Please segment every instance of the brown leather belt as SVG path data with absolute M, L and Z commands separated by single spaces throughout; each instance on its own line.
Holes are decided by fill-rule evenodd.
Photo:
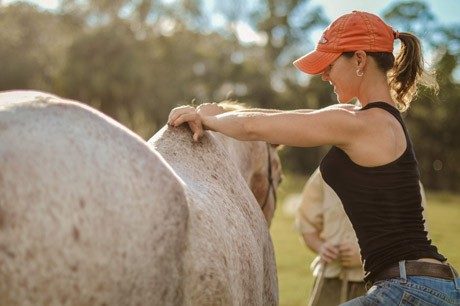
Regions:
M 405 261 L 406 276 L 425 276 L 445 279 L 448 280 L 454 280 L 457 274 L 455 270 L 450 265 L 446 264 L 440 264 L 428 262 L 416 261 Z M 399 278 L 400 276 L 399 263 L 390 267 L 379 273 L 373 278 L 372 283 L 383 280 L 394 278 Z

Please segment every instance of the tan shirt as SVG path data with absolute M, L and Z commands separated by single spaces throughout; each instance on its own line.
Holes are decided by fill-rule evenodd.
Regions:
M 318 168 L 307 182 L 302 192 L 302 197 L 301 202 L 296 212 L 295 221 L 295 227 L 301 233 L 313 233 L 318 232 L 320 238 L 333 244 L 345 243 L 346 242 L 352 243 L 359 249 L 356 236 L 351 224 L 336 193 L 323 180 Z M 328 278 L 338 277 L 342 278 L 346 277 L 349 281 L 363 281 L 364 273 L 362 267 L 348 268 L 343 268 L 338 259 L 326 265 L 324 276 Z M 320 258 L 318 255 L 310 266 L 314 276 L 318 276 L 320 265 Z

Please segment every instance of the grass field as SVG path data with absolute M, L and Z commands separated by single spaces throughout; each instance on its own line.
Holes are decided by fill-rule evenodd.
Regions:
M 300 192 L 305 182 L 305 178 L 300 176 L 287 175 L 279 191 L 279 206 L 271 227 L 271 232 L 275 249 L 277 264 L 281 306 L 291 306 L 306 305 L 306 303 L 313 280 L 309 270 L 309 264 L 315 255 L 305 247 L 298 234 L 293 228 L 293 220 L 291 216 L 283 211 L 283 201 L 291 193 Z M 453 266 L 460 270 L 460 196 L 446 193 L 436 193 L 427 191 L 427 219 L 429 235 L 433 242 Z

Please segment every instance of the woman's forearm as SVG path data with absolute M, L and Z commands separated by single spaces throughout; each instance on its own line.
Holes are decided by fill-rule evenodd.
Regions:
M 202 123 L 205 129 L 212 130 L 243 141 L 249 140 L 253 140 L 254 134 L 253 136 L 250 128 L 249 128 L 251 121 L 253 121 L 255 117 L 260 116 L 264 116 L 264 113 L 260 112 L 250 112 L 232 111 L 213 116 L 202 116 Z
M 248 113 L 249 112 L 266 113 L 276 113 L 283 112 L 283 110 L 271 109 L 252 108 L 246 108 L 248 109 L 235 110 L 234 112 Z
M 237 110 L 223 113 L 213 116 L 202 116 L 202 122 L 205 129 L 212 130 L 243 141 L 260 140 L 265 140 L 260 138 L 260 135 L 256 135 L 256 121 L 262 117 L 283 113 L 287 114 L 292 113 L 296 114 L 303 113 L 309 113 L 315 110 L 304 109 L 288 111 L 276 110 L 267 110 L 259 111 L 259 109 L 248 109 L 244 110 Z
M 308 113 L 314 111 L 314 109 L 307 109 L 289 110 L 285 110 L 269 109 L 249 108 L 248 109 L 236 110 L 235 112 L 249 113 L 247 112 L 267 113 L 271 114 L 276 113 L 289 112 L 302 113 Z

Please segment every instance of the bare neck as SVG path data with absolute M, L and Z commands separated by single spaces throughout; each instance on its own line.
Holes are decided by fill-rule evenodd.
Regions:
M 359 89 L 358 99 L 363 107 L 369 103 L 378 101 L 382 101 L 388 103 L 393 106 L 395 106 L 395 103 L 392 98 L 390 93 L 390 89 L 387 78 L 383 73 L 375 72 L 377 73 L 369 73 L 365 75 Z

